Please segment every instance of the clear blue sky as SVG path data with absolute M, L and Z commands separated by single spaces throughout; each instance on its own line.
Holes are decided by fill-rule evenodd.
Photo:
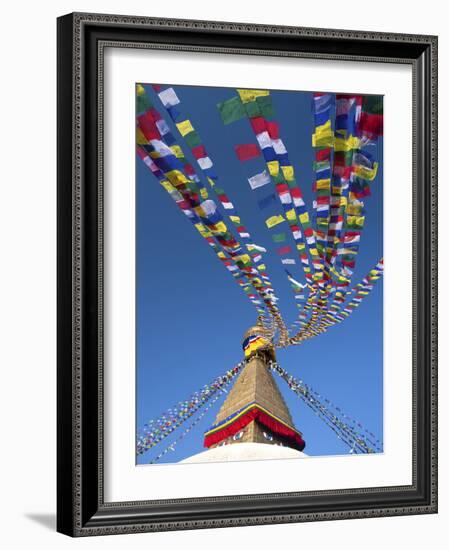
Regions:
M 141 160 L 137 158 L 136 221 L 137 400 L 136 423 L 138 428 L 199 389 L 242 359 L 241 341 L 245 330 L 256 322 L 255 309 L 227 270 Z M 362 423 L 383 440 L 382 283 L 381 279 L 372 292 L 348 319 L 316 338 L 277 352 L 278 362 L 290 373 L 301 379 Z M 266 188 L 251 191 L 247 179 L 265 168 L 263 157 L 241 163 L 233 152 L 236 143 L 255 143 L 255 138 L 247 118 L 226 126 L 222 124 L 216 104 L 235 95 L 235 89 L 185 86 L 173 86 L 181 101 L 180 110 L 189 118 L 200 135 L 220 178 L 219 185 L 224 188 L 256 242 L 271 251 L 264 256 L 268 272 L 280 301 L 279 306 L 288 325 L 295 320 L 296 310 L 290 287 L 264 221 L 271 214 L 270 210 L 259 210 L 255 199 L 267 194 Z M 311 145 L 313 122 L 310 92 L 271 91 L 271 95 L 281 133 L 309 209 L 312 214 L 313 151 Z M 366 217 L 353 283 L 357 283 L 382 256 L 383 231 L 382 154 L 383 144 L 381 139 L 374 150 L 380 166 L 376 180 L 371 183 L 372 196 L 365 199 Z M 276 375 L 277 381 L 291 411 L 296 427 L 303 432 L 307 455 L 347 454 L 349 450 Z M 203 450 L 203 433 L 213 422 L 224 395 L 188 436 L 159 462 L 175 462 Z M 168 438 L 138 459 L 138 463 L 147 463 L 183 431 L 188 422 Z M 144 86 L 160 113 L 166 113 L 150 86 Z M 290 270 L 299 280 L 304 281 L 299 264 Z M 191 158 L 188 148 L 183 146 L 185 153 Z

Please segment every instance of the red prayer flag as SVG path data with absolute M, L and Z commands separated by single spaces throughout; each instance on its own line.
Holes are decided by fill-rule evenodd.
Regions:
M 139 126 L 146 139 L 149 141 L 155 139 L 160 140 L 161 136 L 159 131 L 149 110 L 145 113 L 137 117 L 138 119 Z
M 204 158 L 207 157 L 207 154 L 205 149 L 203 145 L 200 145 L 191 149 L 192 153 L 196 159 Z
M 289 246 L 285 246 L 278 248 L 277 251 L 279 255 L 282 255 L 291 253 L 291 247 Z
M 377 137 L 383 134 L 383 115 L 377 114 L 369 114 L 362 111 L 360 121 L 360 131 L 370 137 Z
M 240 161 L 245 161 L 254 158 L 258 157 L 260 154 L 259 147 L 255 144 L 240 144 L 235 146 L 235 150 L 238 157 Z
M 253 117 L 251 118 L 250 119 L 250 123 L 252 127 L 254 132 L 256 135 L 261 133 L 267 130 L 267 124 L 264 118 L 262 117 Z
M 328 161 L 330 158 L 331 149 L 329 148 L 325 148 L 327 149 L 320 149 L 316 151 L 315 156 L 317 162 Z
M 271 139 L 279 139 L 279 126 L 276 122 L 268 121 L 267 120 L 266 127 L 267 125 L 267 130 Z
M 186 174 L 187 175 L 191 176 L 195 174 L 195 171 L 191 164 L 188 163 L 184 165 L 184 170 Z

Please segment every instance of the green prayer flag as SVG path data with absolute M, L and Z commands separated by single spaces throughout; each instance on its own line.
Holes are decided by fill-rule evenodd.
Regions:
M 375 114 L 383 114 L 383 96 L 374 95 L 372 96 L 364 96 L 363 101 L 363 109 L 366 113 Z
M 232 98 L 223 102 L 218 103 L 217 106 L 222 120 L 224 124 L 229 124 L 245 117 L 246 115 L 244 107 L 239 97 L 236 96 Z
M 273 242 L 278 243 L 284 242 L 286 238 L 286 234 L 284 233 L 279 233 L 277 234 L 273 234 L 272 236 Z
M 272 176 L 273 180 L 275 184 L 282 183 L 286 182 L 283 174 L 281 170 L 279 170 L 279 172 L 274 176 Z
M 201 141 L 199 136 L 195 130 L 191 131 L 193 132 L 190 132 L 184 136 L 184 139 L 188 146 L 191 148 L 201 145 Z
M 137 114 L 140 114 L 145 112 L 152 107 L 152 104 L 149 99 L 146 93 L 142 94 L 138 94 L 137 96 L 136 105 Z
M 274 117 L 275 113 L 272 105 L 272 101 L 270 96 L 260 96 L 256 98 L 256 100 L 257 104 L 261 112 L 262 116 L 266 118 L 266 119 L 270 119 Z
M 255 101 L 251 101 L 245 104 L 244 103 L 244 108 L 248 117 L 252 118 L 261 116 L 261 111 L 257 102 Z

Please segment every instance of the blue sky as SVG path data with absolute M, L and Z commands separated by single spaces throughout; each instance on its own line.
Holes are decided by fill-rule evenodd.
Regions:
M 137 158 L 136 173 L 136 310 L 137 428 L 189 396 L 242 359 L 241 341 L 244 331 L 256 321 L 256 310 L 207 244 L 141 160 Z M 381 279 L 372 292 L 348 319 L 316 338 L 276 353 L 282 367 L 311 386 L 382 439 L 383 426 L 382 319 L 383 288 Z M 262 157 L 241 163 L 233 152 L 236 143 L 255 143 L 255 138 L 247 118 L 224 127 L 215 104 L 235 95 L 235 89 L 185 86 L 173 86 L 181 102 L 180 109 L 198 131 L 220 179 L 219 185 L 224 188 L 256 243 L 270 249 L 263 259 L 279 300 L 279 306 L 288 325 L 295 320 L 296 310 L 290 287 L 264 221 L 272 213 L 280 213 L 280 204 L 271 210 L 259 210 L 256 200 L 268 194 L 265 187 L 252 191 L 246 179 L 266 168 Z M 313 152 L 311 145 L 313 122 L 310 92 L 271 91 L 271 96 L 281 134 L 310 212 L 312 212 Z M 382 256 L 383 228 L 382 159 L 383 143 L 381 139 L 374 151 L 380 166 L 376 179 L 371 184 L 372 196 L 365 199 L 366 217 L 353 283 L 357 283 Z M 296 426 L 303 434 L 308 455 L 348 454 L 348 449 L 276 375 L 276 380 L 287 402 Z M 224 394 L 193 430 L 158 462 L 175 462 L 203 450 L 203 433 L 213 422 Z M 182 433 L 188 422 L 156 447 L 138 458 L 138 463 L 146 464 Z M 155 106 L 163 115 L 167 114 L 150 86 L 145 86 Z M 305 280 L 298 265 L 289 270 L 300 280 Z M 187 147 L 181 140 L 184 152 L 192 159 Z

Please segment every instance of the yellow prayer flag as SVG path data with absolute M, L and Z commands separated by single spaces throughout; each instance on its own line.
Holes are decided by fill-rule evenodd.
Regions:
M 143 95 L 145 94 L 145 90 L 143 86 L 141 84 L 137 84 L 137 95 Z
M 137 127 L 136 132 L 136 136 L 137 144 L 141 145 L 149 143 L 148 142 L 148 141 L 140 128 L 141 127 Z
M 282 171 L 286 181 L 293 181 L 294 177 L 294 173 L 293 166 L 282 166 Z
M 174 155 L 178 158 L 183 158 L 184 156 L 184 154 L 180 146 L 178 145 L 172 145 L 170 148 Z
M 175 187 L 167 180 L 164 180 L 160 182 L 161 184 L 167 192 L 171 193 L 171 192 L 175 191 Z
M 363 204 L 349 204 L 346 209 L 347 214 L 351 216 L 360 216 L 362 212 L 363 206 Z
M 270 229 L 275 226 L 285 221 L 284 217 L 281 215 L 274 215 L 267 219 L 265 223 L 266 223 L 267 227 Z
M 271 162 L 267 162 L 267 165 L 270 175 L 274 177 L 278 175 L 279 173 L 279 162 L 277 161 L 269 161 Z
M 256 268 L 261 271 L 265 271 L 266 270 L 266 266 L 265 264 L 261 264 Z
M 299 215 L 299 219 L 302 225 L 309 222 L 309 216 L 307 212 L 305 212 Z
M 188 180 L 184 174 L 181 171 L 177 170 L 172 170 L 168 172 L 167 171 L 166 176 L 173 185 L 177 186 L 184 183 L 188 182 Z
M 377 174 L 378 164 L 376 161 L 373 166 L 373 168 L 370 168 L 359 165 L 355 167 L 355 173 L 357 176 L 369 181 L 373 181 Z
M 359 228 L 363 227 L 364 223 L 364 216 L 348 216 L 347 219 L 347 225 L 351 227 L 356 226 L 361 227 Z
M 316 181 L 316 189 L 319 190 L 326 190 L 330 189 L 330 184 L 331 180 L 329 179 L 321 179 Z
M 197 223 L 196 222 L 195 227 L 203 237 L 208 237 L 212 236 L 211 232 L 201 223 Z
M 331 189 L 332 193 L 332 195 L 336 196 L 341 195 L 342 195 L 343 187 L 339 186 L 333 185 Z
M 240 224 L 241 222 L 240 217 L 238 216 L 230 215 L 229 217 L 232 222 L 236 224 Z M 249 249 L 250 245 L 247 245 L 247 248 Z
M 331 147 L 334 142 L 334 136 L 330 119 L 324 124 L 316 127 L 313 135 L 312 136 L 312 147 Z
M 213 225 L 210 229 L 214 234 L 217 233 L 226 233 L 227 229 L 227 228 L 223 221 L 219 221 L 219 222 Z
M 183 137 L 194 130 L 194 129 L 190 121 L 191 120 L 185 120 L 181 122 L 176 124 L 177 127 L 179 131 Z
M 284 214 L 286 214 L 287 220 L 292 221 L 296 221 L 296 219 L 297 219 L 295 210 L 293 208 L 289 210 Z
M 237 91 L 239 95 L 242 102 L 243 103 L 247 103 L 256 100 L 257 97 L 266 96 L 270 95 L 268 90 L 263 90 L 241 89 L 237 89 Z
M 251 261 L 251 259 L 249 255 L 247 254 L 243 254 L 241 255 L 236 257 L 235 259 L 241 261 L 245 264 L 250 263 Z
M 360 146 L 360 139 L 354 136 L 350 136 L 345 139 L 337 137 L 334 144 L 334 148 L 336 152 L 346 152 L 354 149 L 358 149 Z

